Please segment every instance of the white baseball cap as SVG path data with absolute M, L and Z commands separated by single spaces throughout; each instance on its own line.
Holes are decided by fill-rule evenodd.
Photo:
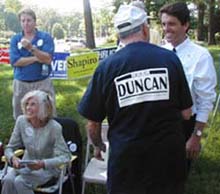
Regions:
M 145 5 L 143 1 L 137 0 L 133 0 L 135 1 L 131 1 L 129 5 L 135 6 L 140 8 L 144 10 L 145 11 L 147 11 Z
M 121 5 L 118 10 L 114 18 L 114 25 L 116 29 L 116 31 L 120 34 L 122 34 L 137 28 L 147 21 L 148 16 L 145 10 L 140 8 L 136 6 L 130 5 Z

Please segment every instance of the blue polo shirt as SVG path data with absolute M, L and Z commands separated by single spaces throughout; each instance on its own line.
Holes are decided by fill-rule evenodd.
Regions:
M 22 47 L 21 42 L 20 42 L 23 37 L 23 33 L 21 32 L 12 37 L 10 44 L 10 61 L 12 66 L 14 67 L 14 79 L 20 80 L 23 81 L 27 81 L 42 80 L 48 77 L 51 71 L 51 65 L 48 66 L 48 74 L 46 75 L 42 75 L 42 63 L 36 62 L 32 64 L 22 67 L 17 67 L 13 66 L 21 57 L 29 57 L 34 55 L 26 49 Z M 32 41 L 32 45 L 36 46 L 39 50 L 44 51 L 48 53 L 52 56 L 54 52 L 54 43 L 53 39 L 48 33 L 36 30 L 36 34 Z

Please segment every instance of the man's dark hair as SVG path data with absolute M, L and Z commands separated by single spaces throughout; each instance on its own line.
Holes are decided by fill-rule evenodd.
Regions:
M 178 3 L 173 3 L 165 5 L 160 9 L 159 14 L 160 18 L 163 13 L 165 13 L 172 16 L 176 17 L 181 23 L 183 25 L 187 23 L 188 22 L 190 22 L 190 12 L 186 4 L 187 3 L 181 2 L 176 2 Z

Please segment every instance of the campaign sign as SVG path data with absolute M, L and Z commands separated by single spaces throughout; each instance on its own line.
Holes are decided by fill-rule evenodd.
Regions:
M 5 48 L 0 48 L 0 64 L 9 64 L 10 63 L 9 54 L 9 48 L 3 47 Z
M 51 78 L 54 79 L 67 79 L 67 67 L 66 62 L 67 64 L 66 58 L 71 54 L 69 53 L 61 53 L 57 52 L 55 53 L 54 53 L 53 57 L 53 61 L 51 63 L 52 71 L 50 75 Z
M 86 53 L 77 55 L 69 56 L 67 59 L 68 74 L 68 78 L 76 79 L 78 78 L 85 77 L 93 75 L 93 74 L 95 70 L 98 65 L 99 60 L 98 59 L 98 53 L 94 52 L 88 52 L 90 53 Z
M 93 49 L 93 51 L 98 52 L 99 56 L 99 60 L 102 60 L 106 58 L 112 54 L 116 52 L 117 47 L 108 47 L 110 48 L 105 48 Z
M 154 68 L 150 69 L 147 69 L 131 72 L 128 73 L 115 78 L 114 82 L 115 82 L 117 94 L 119 105 L 120 107 L 124 107 L 144 102 L 153 101 L 165 100 L 169 100 L 169 90 L 170 92 L 169 83 L 169 77 L 167 68 Z

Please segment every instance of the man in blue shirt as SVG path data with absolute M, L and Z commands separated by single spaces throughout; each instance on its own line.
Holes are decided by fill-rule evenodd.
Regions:
M 52 58 L 54 51 L 54 42 L 52 38 L 48 33 L 40 31 L 36 28 L 36 16 L 33 10 L 29 9 L 22 9 L 18 15 L 20 23 L 22 28 L 22 32 L 17 34 L 11 39 L 10 46 L 10 62 L 14 69 L 13 94 L 13 115 L 15 120 L 22 112 L 20 105 L 20 101 L 24 94 L 31 90 L 37 89 L 42 90 L 49 93 L 53 97 L 55 105 L 55 95 L 54 88 L 52 82 L 49 77 L 51 70 L 51 64 Z
M 182 120 L 190 118 L 191 112 L 192 100 L 182 66 L 177 56 L 172 52 L 154 45 L 148 43 L 149 37 L 149 29 L 147 21 L 147 15 L 144 10 L 132 5 L 121 5 L 114 19 L 115 26 L 121 41 L 125 46 L 117 52 L 101 62 L 96 70 L 90 83 L 79 105 L 78 109 L 81 114 L 88 119 L 87 130 L 95 149 L 95 156 L 98 160 L 102 158 L 100 151 L 106 149 L 101 137 L 101 124 L 106 116 L 109 124 L 108 136 L 110 147 L 110 155 L 109 155 L 107 184 L 108 194 L 182 194 L 186 175 L 186 157 L 184 139 L 181 129 Z

